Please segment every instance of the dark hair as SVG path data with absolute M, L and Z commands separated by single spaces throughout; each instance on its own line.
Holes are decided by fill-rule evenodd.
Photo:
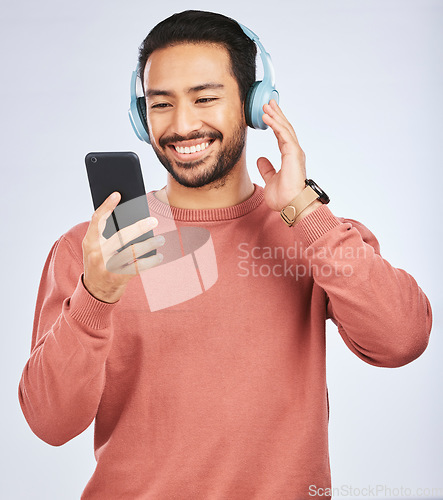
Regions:
M 188 10 L 180 13 L 176 13 L 159 23 L 152 29 L 139 47 L 139 74 L 143 83 L 143 75 L 148 58 L 155 50 L 183 43 L 215 43 L 224 46 L 230 55 L 232 76 L 237 80 L 241 101 L 244 102 L 248 91 L 255 81 L 256 75 L 256 67 L 255 63 L 257 51 L 256 45 L 243 31 L 236 21 L 221 14 L 196 10 Z

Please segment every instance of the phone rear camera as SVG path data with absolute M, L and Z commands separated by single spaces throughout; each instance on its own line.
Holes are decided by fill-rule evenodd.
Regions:
M 92 157 L 91 160 L 92 163 L 96 163 L 97 162 L 97 158 L 96 157 Z

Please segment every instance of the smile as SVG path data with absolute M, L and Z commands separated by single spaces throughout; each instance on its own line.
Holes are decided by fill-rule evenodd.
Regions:
M 206 154 L 210 150 L 213 143 L 216 139 L 211 139 L 197 144 L 187 145 L 179 145 L 181 144 L 173 145 L 169 145 L 169 147 L 173 152 L 176 157 L 181 160 L 188 160 L 186 161 L 197 159 Z

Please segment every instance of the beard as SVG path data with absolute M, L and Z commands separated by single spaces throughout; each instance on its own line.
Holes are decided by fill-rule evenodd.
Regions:
M 219 140 L 221 144 L 221 148 L 212 164 L 208 163 L 212 160 L 207 157 L 193 161 L 187 162 L 181 162 L 177 160 L 170 161 L 168 157 L 156 146 L 152 142 L 152 146 L 157 157 L 162 164 L 173 178 L 177 182 L 183 186 L 191 188 L 197 188 L 212 184 L 218 188 L 224 185 L 228 176 L 239 160 L 244 150 L 245 144 L 246 129 L 241 124 L 235 131 L 230 141 L 223 145 L 223 136 L 219 131 L 205 134 L 196 133 L 185 138 L 181 136 L 176 135 L 165 138 L 159 139 L 159 145 L 164 148 L 170 146 L 166 145 L 175 142 L 205 138 Z M 174 163 L 188 172 L 193 172 L 192 176 L 182 174 L 174 169 Z M 209 165 L 204 169 L 198 168 L 205 163 Z

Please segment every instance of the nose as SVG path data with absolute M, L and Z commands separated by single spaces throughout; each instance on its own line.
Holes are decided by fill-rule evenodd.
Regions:
M 177 103 L 173 111 L 172 128 L 171 132 L 186 137 L 193 132 L 198 130 L 201 128 L 202 124 L 201 120 L 198 115 L 198 110 L 191 106 L 186 103 Z

